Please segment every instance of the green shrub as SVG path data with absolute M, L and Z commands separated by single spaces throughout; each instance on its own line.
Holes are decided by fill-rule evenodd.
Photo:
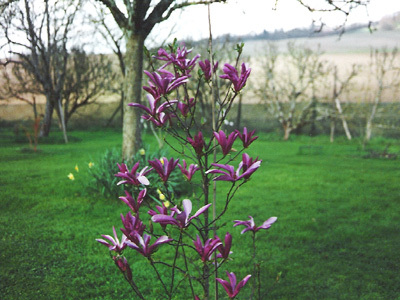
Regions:
M 106 150 L 106 151 L 99 159 L 95 160 L 93 166 L 89 170 L 89 175 L 90 179 L 86 182 L 86 189 L 91 192 L 97 192 L 106 198 L 111 198 L 118 199 L 119 196 L 125 195 L 123 185 L 116 185 L 122 179 L 115 176 L 119 171 L 117 164 L 126 163 L 129 170 L 137 162 L 139 162 L 139 171 L 143 168 L 148 165 L 148 161 L 157 158 L 165 157 L 169 158 L 168 149 L 164 148 L 153 151 L 149 147 L 145 147 L 137 152 L 130 163 L 122 160 L 120 150 L 115 148 Z M 186 183 L 178 167 L 171 174 L 168 181 L 167 187 L 164 186 L 157 173 L 153 171 L 146 175 L 151 184 L 146 187 L 148 191 L 146 195 L 159 203 L 157 189 L 166 192 L 165 189 L 168 188 L 168 193 L 172 194 L 176 197 L 184 196 L 189 194 L 191 189 L 189 183 Z M 140 187 L 131 186 L 131 190 L 129 192 L 137 193 Z

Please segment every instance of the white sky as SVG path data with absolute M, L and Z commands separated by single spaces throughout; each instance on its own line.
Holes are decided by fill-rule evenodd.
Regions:
M 211 6 L 212 26 L 212 31 L 214 37 L 228 33 L 235 35 L 249 34 L 253 33 L 257 34 L 263 32 L 263 30 L 272 31 L 276 29 L 289 30 L 295 28 L 302 28 L 310 26 L 313 19 L 318 20 L 321 16 L 326 24 L 333 27 L 340 25 L 343 21 L 343 14 L 326 13 L 318 15 L 317 13 L 310 13 L 295 0 L 278 0 L 277 10 L 273 9 L 276 0 L 229 0 L 224 4 L 214 4 Z M 195 39 L 204 38 L 208 37 L 208 15 L 206 6 L 193 6 L 172 15 L 170 20 L 166 21 L 154 29 L 153 36 L 163 36 L 168 35 L 172 27 L 175 25 L 172 35 L 180 39 L 190 38 Z M 367 23 L 371 20 L 376 21 L 386 15 L 390 15 L 396 12 L 400 11 L 400 0 L 371 0 L 367 10 L 363 7 L 358 8 L 350 15 L 348 24 L 357 23 Z M 314 1 L 320 2 L 323 0 L 315 0 Z

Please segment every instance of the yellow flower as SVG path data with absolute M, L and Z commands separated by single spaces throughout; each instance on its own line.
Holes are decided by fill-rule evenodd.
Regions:
M 141 148 L 140 150 L 139 148 L 139 154 L 143 156 L 145 155 L 145 149 Z
M 69 172 L 68 177 L 70 180 L 75 180 L 74 175 L 71 173 L 70 174 Z
M 161 193 L 160 195 L 159 193 L 159 198 L 162 202 L 163 201 L 166 199 L 165 195 Z
M 157 189 L 157 193 L 159 194 L 163 194 L 162 193 L 160 189 Z
M 163 166 L 164 164 L 164 159 L 162 158 L 160 158 L 160 161 Z
M 170 205 L 170 202 L 169 201 L 165 201 L 164 204 L 164 205 L 167 209 Z
M 75 167 L 76 172 L 79 172 L 79 168 L 77 164 Z
M 89 162 L 88 167 L 91 168 L 95 165 L 94 164 L 93 162 Z

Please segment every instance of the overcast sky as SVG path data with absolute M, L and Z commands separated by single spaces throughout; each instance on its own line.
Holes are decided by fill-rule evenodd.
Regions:
M 213 35 L 217 36 L 229 33 L 233 35 L 240 35 L 253 33 L 258 34 L 265 30 L 270 31 L 277 29 L 289 30 L 295 28 L 309 27 L 313 19 L 318 20 L 321 16 L 326 24 L 333 27 L 342 24 L 343 20 L 343 14 L 326 13 L 322 14 L 310 13 L 295 0 L 279 0 L 276 11 L 274 8 L 275 0 L 229 0 L 224 4 L 214 4 L 211 6 L 212 26 Z M 184 10 L 184 11 L 173 14 L 169 20 L 156 27 L 154 33 L 159 36 L 166 35 L 173 29 L 173 36 L 179 39 L 191 38 L 196 39 L 208 37 L 208 18 L 206 6 L 193 6 Z M 376 21 L 386 15 L 390 15 L 396 12 L 400 11 L 400 0 L 371 0 L 368 11 L 363 7 L 358 8 L 350 15 L 348 24 L 357 23 L 368 23 L 368 21 Z M 316 0 L 315 1 L 320 2 L 323 0 Z

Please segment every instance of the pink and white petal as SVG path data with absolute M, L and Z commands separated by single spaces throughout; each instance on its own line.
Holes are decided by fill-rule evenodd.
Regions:
M 192 210 L 192 202 L 188 199 L 184 199 L 182 202 L 183 210 L 187 217 L 188 216 L 189 216 Z
M 210 204 L 212 203 L 208 204 L 199 209 L 190 219 L 189 217 L 189 221 L 193 219 L 194 218 L 198 217 L 200 215 L 209 208 L 212 204 Z
M 276 222 L 277 218 L 278 217 L 272 217 L 270 218 L 263 223 L 262 225 L 257 228 L 260 229 L 269 229 L 267 228 L 271 227 L 272 224 Z

